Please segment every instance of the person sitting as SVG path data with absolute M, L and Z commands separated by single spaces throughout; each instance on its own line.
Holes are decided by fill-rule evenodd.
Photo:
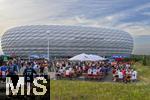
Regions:
M 95 70 L 97 70 L 97 74 L 99 75 L 101 71 L 101 68 L 99 67 Z
M 80 76 L 82 72 L 82 68 L 79 66 L 77 70 L 78 74 L 77 76 Z
M 116 68 L 116 72 L 115 70 L 113 81 L 117 81 L 118 79 L 118 70 Z
M 122 72 L 123 77 L 123 81 L 125 81 L 126 72 L 127 71 L 123 68 L 121 72 Z
M 68 67 L 70 68 L 68 69 L 70 73 L 70 77 L 74 76 L 73 75 L 73 68 L 72 67 Z
M 130 82 L 131 78 L 131 74 L 129 70 L 126 71 L 125 82 L 127 82 L 125 83 Z
M 92 72 L 93 74 L 92 69 L 93 68 L 89 68 L 88 71 L 87 75 L 88 73 L 87 77 L 88 79 L 92 77 Z
M 69 71 L 71 72 L 72 71 L 72 67 L 69 67 Z
M 56 78 L 59 79 L 60 79 L 61 75 L 59 69 L 57 69 L 56 72 Z
M 62 66 L 59 70 L 61 77 L 64 73 L 63 67 Z
M 68 68 L 65 73 L 65 76 L 69 78 L 70 78 L 70 70 Z
M 95 79 L 97 75 L 97 71 L 96 68 L 93 68 L 93 75 L 92 75 L 94 79 Z
M 115 81 L 115 76 L 116 70 L 115 67 L 112 71 L 113 77 L 113 81 Z
M 118 74 L 119 81 L 122 81 L 123 79 L 123 75 L 121 71 L 119 71 Z
M 90 67 L 88 70 L 88 76 L 91 76 L 92 74 L 92 69 Z
M 128 69 L 130 68 L 130 64 L 127 63 L 126 66 L 127 70 Z
M 83 71 L 85 74 L 86 70 L 86 67 L 83 63 L 82 69 L 83 67 Z

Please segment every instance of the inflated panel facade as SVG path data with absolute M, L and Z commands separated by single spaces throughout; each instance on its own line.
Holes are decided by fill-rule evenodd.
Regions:
M 31 25 L 29 26 L 23 26 L 12 28 L 6 31 L 2 37 L 2 49 L 5 54 L 10 55 L 14 54 L 18 56 L 26 56 L 34 54 L 40 55 L 41 54 L 47 54 L 48 46 L 48 40 L 49 42 L 49 50 L 50 56 L 57 57 L 73 56 L 81 53 L 94 54 L 100 55 L 103 56 L 110 56 L 114 54 L 130 54 L 132 53 L 133 45 L 133 39 L 130 35 L 129 33 L 120 30 L 104 28 L 89 27 L 77 26 L 54 25 Z

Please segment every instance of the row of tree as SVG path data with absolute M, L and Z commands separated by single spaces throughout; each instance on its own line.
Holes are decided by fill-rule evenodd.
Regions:
M 150 65 L 150 56 L 148 55 L 133 55 L 129 58 L 126 58 L 123 60 L 128 61 L 140 62 L 145 66 Z

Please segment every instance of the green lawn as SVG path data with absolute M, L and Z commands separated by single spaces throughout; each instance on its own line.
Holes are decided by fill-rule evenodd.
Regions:
M 138 72 L 139 78 L 140 81 L 136 83 L 129 83 L 127 84 L 123 83 L 105 82 L 96 82 L 78 81 L 73 81 L 61 80 L 51 81 L 51 100 L 150 100 L 150 66 L 142 66 L 142 65 L 138 63 L 134 65 L 134 68 L 136 68 Z

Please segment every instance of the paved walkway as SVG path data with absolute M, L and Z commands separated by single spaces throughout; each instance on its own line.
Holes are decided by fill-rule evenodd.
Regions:
M 113 76 L 111 71 L 109 71 L 107 76 L 102 79 L 103 82 L 114 82 L 112 80 L 112 76 Z
M 56 79 L 55 72 L 49 72 L 50 79 Z

